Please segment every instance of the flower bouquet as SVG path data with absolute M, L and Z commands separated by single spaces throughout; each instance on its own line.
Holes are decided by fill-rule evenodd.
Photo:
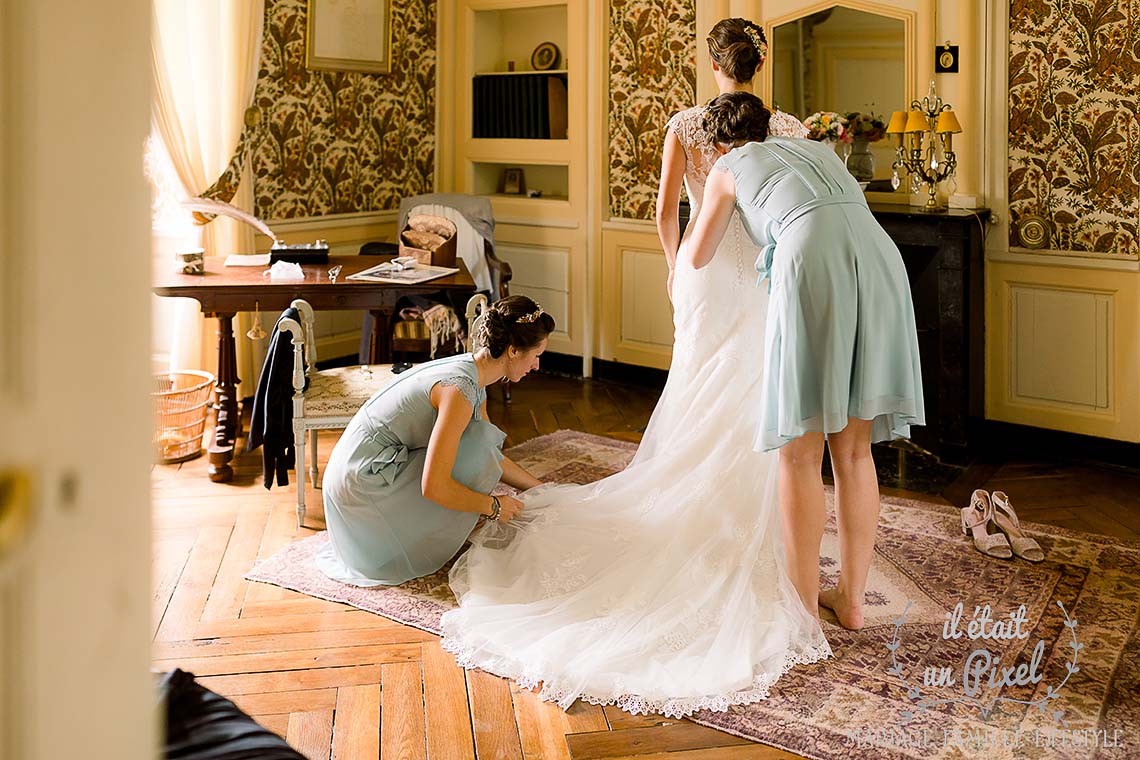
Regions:
M 834 112 L 816 112 L 802 122 L 809 131 L 808 139 L 819 141 L 849 143 L 853 139 L 848 135 L 847 120 L 844 116 Z
M 864 140 L 869 143 L 878 141 L 884 138 L 886 133 L 886 125 L 880 116 L 870 113 L 851 112 L 846 115 L 846 131 L 852 140 Z

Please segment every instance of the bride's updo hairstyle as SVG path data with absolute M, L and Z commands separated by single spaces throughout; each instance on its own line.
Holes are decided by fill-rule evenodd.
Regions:
M 707 40 L 710 57 L 727 75 L 739 83 L 744 84 L 752 81 L 758 68 L 763 64 L 767 54 L 767 42 L 762 28 L 753 22 L 742 18 L 727 18 L 718 22 L 709 33 Z
M 768 135 L 771 112 L 766 108 L 761 99 L 750 93 L 737 91 L 719 95 L 708 103 L 705 109 L 703 119 L 705 131 L 713 142 L 730 146 L 734 146 L 747 142 L 762 142 Z
M 520 351 L 527 351 L 536 347 L 555 329 L 555 322 L 552 316 L 544 311 L 536 302 L 526 296 L 516 295 L 498 300 L 488 307 L 481 325 L 478 343 L 487 348 L 493 358 L 499 358 L 511 346 Z

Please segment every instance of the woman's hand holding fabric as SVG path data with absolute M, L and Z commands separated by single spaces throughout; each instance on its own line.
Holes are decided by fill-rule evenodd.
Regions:
M 523 502 L 513 497 L 506 495 L 497 496 L 501 507 L 499 522 L 506 523 L 515 517 L 524 507 Z

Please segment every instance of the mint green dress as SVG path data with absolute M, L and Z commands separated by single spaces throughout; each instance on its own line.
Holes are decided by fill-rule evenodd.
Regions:
M 769 279 L 770 295 L 765 341 L 766 372 L 761 421 L 753 446 L 762 452 L 774 449 L 809 432 L 834 433 L 845 429 L 849 417 L 873 421 L 872 442 L 909 436 L 909 426 L 925 424 L 917 334 L 908 278 L 899 250 L 871 214 L 860 187 L 830 146 L 811 141 L 773 137 L 734 149 L 717 161 L 715 168 L 731 171 L 736 184 L 736 203 L 748 233 L 762 249 L 756 263 L 761 281 Z
M 421 486 L 427 447 L 438 413 L 429 398 L 435 384 L 455 385 L 472 405 L 473 414 L 460 440 L 452 477 L 472 490 L 489 494 L 500 479 L 504 432 L 480 416 L 486 390 L 478 385 L 476 367 L 471 353 L 424 363 L 399 375 L 395 381 L 372 396 L 356 413 L 331 453 L 324 477 L 323 495 L 328 541 L 317 554 L 317 565 L 329 578 L 358 586 L 396 585 L 437 571 L 462 548 L 480 515 L 448 509 L 424 498 Z

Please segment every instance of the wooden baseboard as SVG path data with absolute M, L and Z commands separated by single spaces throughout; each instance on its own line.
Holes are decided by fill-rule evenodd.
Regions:
M 994 462 L 1020 458 L 1054 460 L 1065 463 L 1086 462 L 1116 466 L 1140 472 L 1140 444 L 996 421 L 988 420 L 984 424 L 985 433 L 982 437 L 980 461 Z
M 540 356 L 540 372 L 544 373 L 577 378 L 582 378 L 582 356 L 546 351 Z
M 654 388 L 659 390 L 664 387 L 668 374 L 665 370 L 594 358 L 593 363 L 593 379 Z M 582 356 L 547 351 L 541 357 L 540 372 L 574 378 L 582 378 Z
M 658 389 L 663 388 L 668 376 L 668 370 L 623 363 L 609 360 L 595 359 L 593 363 L 593 374 L 596 379 L 650 387 Z

